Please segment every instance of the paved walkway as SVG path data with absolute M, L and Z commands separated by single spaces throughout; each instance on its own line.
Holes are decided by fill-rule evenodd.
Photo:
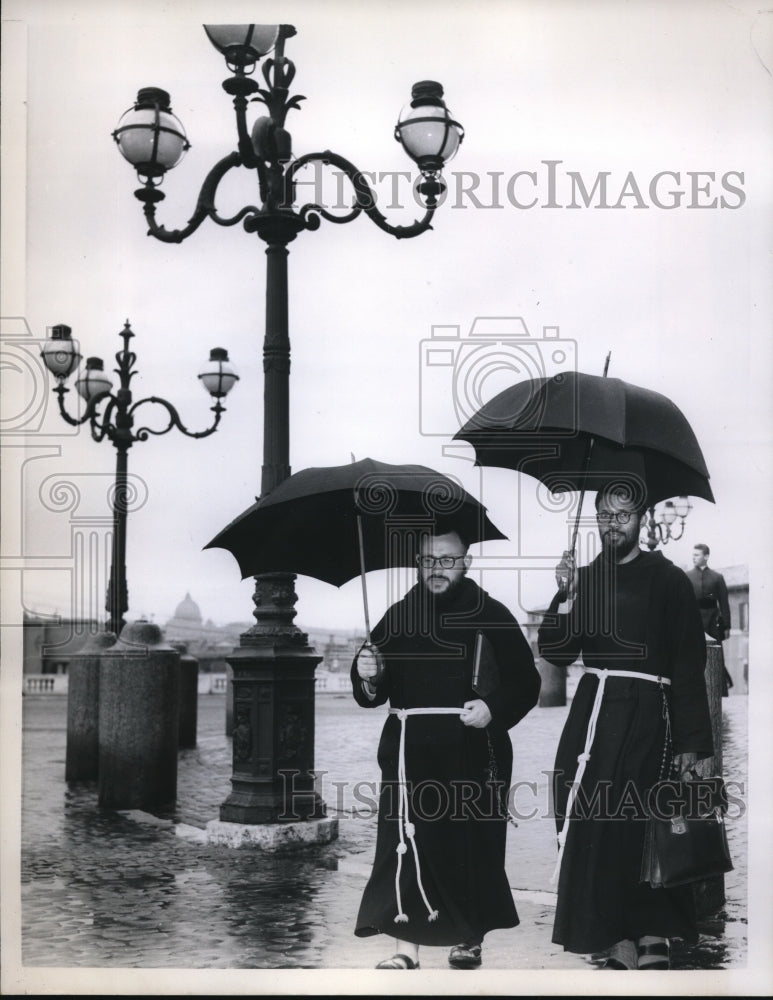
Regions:
M 374 755 L 384 711 L 362 711 L 346 696 L 326 695 L 317 697 L 317 764 L 320 790 L 332 815 L 339 816 L 339 839 L 330 845 L 283 856 L 211 846 L 203 842 L 202 831 L 230 790 L 230 742 L 224 735 L 224 697 L 215 695 L 200 697 L 198 746 L 179 755 L 177 811 L 165 817 L 99 811 L 94 784 L 67 787 L 64 781 L 66 698 L 25 697 L 22 862 L 22 941 L 24 966 L 175 969 L 369 969 L 392 949 L 384 938 L 356 939 L 351 930 L 372 857 L 376 820 L 368 806 L 379 779 Z M 484 950 L 485 970 L 590 970 L 590 961 L 564 952 L 550 941 L 555 898 L 549 881 L 555 858 L 553 822 L 547 815 L 547 776 L 567 709 L 536 709 L 514 730 L 516 796 L 514 803 L 521 817 L 518 828 L 509 830 L 507 868 L 521 921 L 520 928 L 488 934 Z M 742 968 L 746 960 L 746 825 L 742 818 L 728 825 L 737 869 L 726 878 L 727 905 L 723 917 L 704 927 L 698 946 L 676 951 L 674 966 L 685 969 Z M 746 697 L 726 699 L 725 775 L 744 780 L 746 755 Z M 422 948 L 422 968 L 447 970 L 447 951 Z

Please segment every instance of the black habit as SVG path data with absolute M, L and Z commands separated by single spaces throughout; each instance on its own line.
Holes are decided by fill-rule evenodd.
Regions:
M 385 669 L 377 683 L 375 700 L 366 696 L 354 662 L 351 673 L 354 699 L 366 709 L 389 703 L 392 708 L 459 707 L 479 696 L 472 687 L 475 639 L 480 630 L 493 647 L 499 684 L 483 698 L 493 717 L 487 728 L 466 727 L 456 715 L 410 715 L 405 720 L 405 781 L 418 856 L 418 869 L 410 843 L 402 857 L 399 886 L 404 921 L 394 921 L 399 913 L 396 882 L 399 843 L 398 762 L 401 721 L 394 713 L 386 718 L 377 753 L 382 774 L 375 859 L 356 920 L 356 936 L 384 933 L 422 945 L 450 945 L 479 942 L 490 929 L 517 926 L 518 918 L 504 867 L 506 823 L 502 806 L 511 779 L 512 749 L 508 732 L 537 702 L 540 680 L 530 648 L 511 612 L 466 577 L 451 594 L 433 598 L 420 583 L 388 610 L 371 635 L 384 658 Z M 495 760 L 495 780 L 505 795 L 492 794 L 490 746 Z
M 631 562 L 619 565 L 601 556 L 579 571 L 577 595 L 569 614 L 558 614 L 559 596 L 554 597 L 539 633 L 540 655 L 557 666 L 568 666 L 581 656 L 585 667 L 638 672 L 671 678 L 671 686 L 631 677 L 608 676 L 592 748 L 569 825 L 559 880 L 553 940 L 569 951 L 584 954 L 604 951 L 619 941 L 650 935 L 695 940 L 696 928 L 692 886 L 658 890 L 640 882 L 647 791 L 659 778 L 665 738 L 663 691 L 669 703 L 674 753 L 695 751 L 700 759 L 712 755 L 713 749 L 704 671 L 706 659 L 705 640 L 693 589 L 685 573 L 657 552 L 641 552 Z M 557 750 L 554 783 L 554 801 L 557 827 L 562 828 L 569 790 L 584 743 L 599 678 L 588 672 L 579 682 Z

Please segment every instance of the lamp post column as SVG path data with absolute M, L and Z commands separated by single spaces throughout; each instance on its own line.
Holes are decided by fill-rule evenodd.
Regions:
M 113 500 L 113 530 L 110 574 L 107 593 L 106 610 L 108 614 L 108 630 L 118 636 L 125 624 L 124 616 L 128 609 L 128 588 L 126 574 L 126 550 L 128 487 L 128 442 L 116 442 L 116 469 Z
M 287 261 L 289 252 L 285 243 L 269 243 L 266 250 L 267 260 L 266 316 L 263 352 L 264 384 L 264 441 L 261 492 L 264 496 L 290 475 L 289 452 L 289 397 L 290 357 Z
M 233 669 L 234 703 L 231 792 L 220 808 L 220 821 L 244 824 L 270 824 L 323 818 L 326 814 L 324 802 L 314 788 L 314 671 L 321 659 L 308 644 L 308 637 L 294 624 L 296 595 L 293 574 L 279 573 L 256 576 L 254 597 L 256 625 L 240 636 L 240 644 L 226 660 Z M 290 350 L 288 319 L 287 242 L 295 236 L 278 240 L 274 225 L 260 236 L 267 242 L 266 317 L 263 352 L 264 360 L 264 433 L 261 489 L 264 496 L 290 475 L 289 452 L 289 396 Z

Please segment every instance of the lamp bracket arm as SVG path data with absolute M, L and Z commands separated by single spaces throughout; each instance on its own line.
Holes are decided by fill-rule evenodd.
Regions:
M 311 204 L 302 207 L 299 214 L 304 218 L 310 213 L 318 214 L 329 221 L 340 223 L 352 221 L 360 212 L 364 212 L 379 228 L 398 239 L 417 236 L 432 228 L 430 224 L 436 208 L 428 208 L 423 218 L 407 226 L 397 226 L 390 224 L 386 218 L 376 207 L 377 197 L 364 175 L 356 166 L 338 154 L 328 150 L 321 152 L 304 155 L 292 163 L 286 174 L 286 189 L 290 204 L 292 200 L 292 184 L 295 173 L 310 162 L 320 162 L 324 165 L 333 165 L 343 172 L 354 188 L 355 198 L 351 211 L 345 216 L 335 216 L 319 206 Z
M 80 426 L 87 422 L 91 422 L 93 428 L 94 423 L 98 418 L 96 411 L 98 406 L 105 398 L 110 393 L 100 393 L 88 401 L 86 408 L 83 414 L 80 418 L 74 418 L 66 411 L 64 400 L 64 395 L 70 391 L 66 386 L 60 385 L 54 389 L 58 397 L 58 403 L 60 414 L 67 424 L 74 426 Z
M 247 100 L 242 94 L 237 94 L 234 99 L 234 103 L 238 140 L 238 151 L 241 163 L 249 169 L 257 169 L 259 174 L 259 180 L 262 188 L 264 180 L 262 165 L 255 153 L 246 122 L 246 116 Z
M 91 408 L 91 432 L 93 440 L 99 443 L 106 437 L 113 438 L 113 432 L 115 429 L 111 423 L 112 415 L 116 405 L 116 401 L 115 397 L 109 394 L 100 394 L 91 400 L 87 409 L 87 413 Z M 101 415 L 96 413 L 96 407 L 100 401 L 104 400 L 108 396 L 108 402 L 104 411 Z
M 299 212 L 300 217 L 308 224 L 314 216 L 318 216 L 330 222 L 337 224 L 344 224 L 350 222 L 360 215 L 363 209 L 355 203 L 350 212 L 345 215 L 340 215 L 329 212 L 321 205 L 314 203 L 308 203 L 303 206 Z M 308 228 L 319 228 L 313 225 Z
M 260 207 L 253 205 L 243 207 L 236 215 L 226 219 L 220 217 L 214 210 L 211 214 L 212 221 L 219 225 L 226 227 L 232 226 L 236 224 L 246 217 L 253 217 L 261 214 Z
M 268 181 L 265 163 L 257 153 L 251 136 L 247 128 L 246 117 L 247 99 L 242 95 L 237 95 L 234 99 L 238 140 L 238 152 L 241 164 L 247 168 L 256 170 L 258 177 L 258 183 L 261 200 L 266 201 L 268 188 Z M 212 217 L 215 222 L 219 221 L 213 211 Z M 235 222 L 223 222 L 222 225 L 231 225 Z M 239 221 L 241 215 L 234 220 Z M 255 89 L 260 90 L 255 83 Z M 258 101 L 263 98 L 253 98 Z
M 141 427 L 134 433 L 134 441 L 146 441 L 150 435 L 161 436 L 176 428 L 185 435 L 194 438 L 202 438 L 211 435 L 217 428 L 224 408 L 218 401 L 212 409 L 215 413 L 215 418 L 213 423 L 207 430 L 196 432 L 189 431 L 183 424 L 175 407 L 165 399 L 152 396 L 140 400 L 133 404 L 129 411 L 129 415 L 133 415 L 136 410 L 145 403 L 158 404 L 167 411 L 168 422 L 165 427 L 158 429 L 147 427 Z
M 227 225 L 235 223 L 220 221 L 217 217 L 214 202 L 219 183 L 229 170 L 240 165 L 242 161 L 239 152 L 235 151 L 223 158 L 212 168 L 202 184 L 194 213 L 183 229 L 169 230 L 155 221 L 156 202 L 160 199 L 161 193 L 153 189 L 149 191 L 142 189 L 136 195 L 145 202 L 144 211 L 149 227 L 148 234 L 165 243 L 181 243 L 196 230 L 207 217 L 211 217 L 222 224 Z

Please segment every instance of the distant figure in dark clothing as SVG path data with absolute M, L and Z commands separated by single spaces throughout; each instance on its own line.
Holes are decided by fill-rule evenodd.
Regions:
M 539 654 L 556 666 L 568 666 L 581 656 L 584 669 L 556 752 L 554 798 L 559 844 L 557 906 L 552 940 L 573 953 L 606 955 L 605 968 L 669 968 L 669 938 L 697 939 L 696 918 L 691 885 L 674 889 L 656 888 L 640 881 L 647 812 L 636 803 L 646 803 L 648 790 L 659 780 L 666 742 L 665 699 L 669 706 L 675 771 L 682 774 L 714 752 L 704 673 L 706 648 L 695 598 L 686 575 L 658 551 L 646 552 L 639 549 L 640 522 L 645 509 L 624 487 L 606 489 L 597 495 L 596 508 L 602 552 L 591 564 L 578 570 L 567 555 L 557 569 L 559 586 L 566 580 L 566 599 L 562 588 L 552 601 L 539 632 Z
M 512 769 L 512 747 L 508 732 L 537 703 L 540 681 L 531 649 L 513 615 L 465 576 L 471 560 L 465 543 L 456 532 L 422 538 L 418 566 L 418 581 L 403 600 L 391 606 L 371 634 L 374 649 L 363 648 L 351 666 L 354 699 L 365 709 L 390 703 L 378 750 L 381 780 L 375 859 L 357 917 L 355 935 L 392 934 L 397 940 L 394 955 L 378 964 L 377 969 L 418 969 L 418 945 L 452 946 L 448 963 L 456 969 L 480 966 L 483 936 L 492 929 L 516 926 L 519 922 L 504 865 L 507 823 L 506 801 Z M 476 649 L 485 647 L 485 655 L 476 658 Z
M 694 546 L 693 557 L 693 568 L 686 573 L 692 583 L 703 623 L 704 632 L 721 644 L 729 634 L 731 626 L 731 617 L 726 583 L 722 575 L 707 566 L 710 550 L 707 544 L 701 543 Z M 734 682 L 723 665 L 723 696 L 727 696 Z

